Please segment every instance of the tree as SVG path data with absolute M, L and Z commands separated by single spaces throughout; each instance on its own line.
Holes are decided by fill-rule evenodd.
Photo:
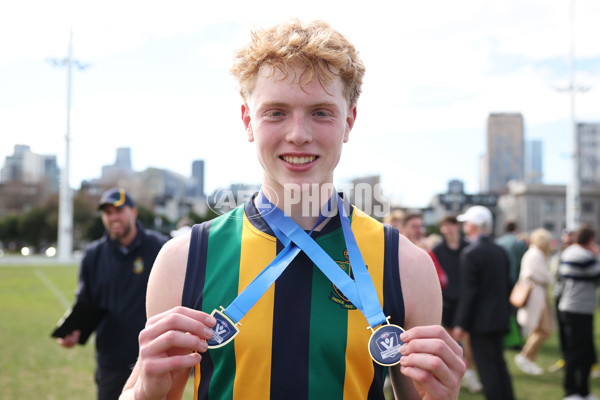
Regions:
M 0 240 L 6 248 L 12 249 L 16 249 L 18 245 L 22 244 L 22 238 L 20 234 L 19 227 L 19 216 L 15 214 L 11 213 L 4 217 L 0 222 Z

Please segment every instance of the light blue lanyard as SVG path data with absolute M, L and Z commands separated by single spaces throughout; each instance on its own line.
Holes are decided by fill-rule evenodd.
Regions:
M 224 311 L 236 325 L 277 279 L 297 255 L 302 250 L 340 291 L 364 314 L 369 325 L 373 328 L 387 321 L 381 308 L 374 285 L 368 272 L 353 234 L 340 196 L 336 193 L 330 199 L 329 206 L 336 197 L 346 247 L 348 251 L 351 268 L 354 272 L 354 280 L 340 268 L 338 264 L 309 236 L 315 228 L 323 222 L 326 218 L 322 212 L 317 222 L 311 231 L 307 233 L 290 218 L 268 200 L 261 191 L 257 199 L 257 206 L 262 216 L 278 239 L 286 246 L 275 258 L 237 297 Z

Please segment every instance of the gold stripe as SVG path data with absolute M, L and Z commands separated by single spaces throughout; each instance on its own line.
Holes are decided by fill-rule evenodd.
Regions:
M 359 310 L 348 311 L 348 333 L 346 355 L 346 365 L 344 391 L 344 400 L 366 399 L 371 385 L 374 371 L 372 360 L 368 351 L 368 341 L 371 335 L 366 318 Z M 384 253 L 384 226 L 354 207 L 351 227 L 365 263 L 373 281 L 381 305 L 383 305 L 383 275 Z
M 198 400 L 198 392 L 201 379 L 200 364 L 201 363 L 199 363 L 194 366 L 194 394 L 193 398 L 194 400 Z
M 233 400 L 246 400 L 251 393 L 252 398 L 261 399 L 270 399 L 270 388 L 274 291 L 273 285 L 251 309 L 241 321 L 240 333 L 235 340 L 236 374 L 233 391 Z M 246 288 L 251 281 L 273 260 L 276 254 L 276 239 L 258 230 L 249 222 L 245 214 L 242 233 L 239 280 L 239 292 Z

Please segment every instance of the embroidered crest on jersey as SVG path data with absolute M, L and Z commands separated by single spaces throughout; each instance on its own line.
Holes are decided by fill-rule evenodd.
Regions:
M 141 257 L 137 257 L 134 262 L 133 265 L 133 272 L 136 274 L 140 274 L 142 273 L 144 269 L 144 265 L 143 261 Z
M 330 293 L 329 299 L 340 306 L 342 309 L 353 310 L 357 308 L 350 302 L 338 288 L 332 283 L 332 289 Z M 349 260 L 347 249 L 344 249 L 344 255 L 345 261 L 335 261 L 342 269 L 346 273 L 353 279 L 354 279 L 351 266 Z

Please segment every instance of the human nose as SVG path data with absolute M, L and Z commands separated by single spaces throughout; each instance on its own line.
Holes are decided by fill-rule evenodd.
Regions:
M 288 131 L 286 134 L 286 141 L 296 144 L 303 144 L 308 143 L 312 141 L 312 134 L 310 126 L 302 115 L 293 115 Z

